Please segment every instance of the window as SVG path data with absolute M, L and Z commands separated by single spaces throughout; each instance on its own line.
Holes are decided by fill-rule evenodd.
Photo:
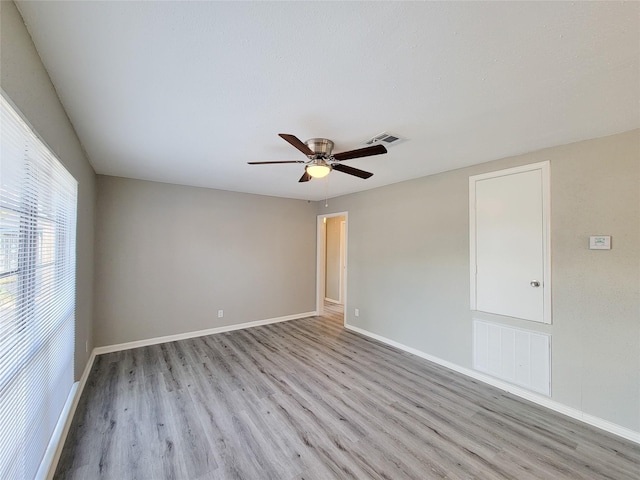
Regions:
M 75 314 L 75 244 L 77 183 L 4 97 L 0 96 L 0 397 L 0 479 L 31 479 L 35 476 L 73 383 L 73 369 Z

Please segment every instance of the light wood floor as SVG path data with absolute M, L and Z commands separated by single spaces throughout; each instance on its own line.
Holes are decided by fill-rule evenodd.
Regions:
M 330 305 L 327 315 L 97 356 L 83 393 L 56 472 L 55 479 L 165 479 L 194 480 L 217 479 L 437 479 L 640 479 L 640 447 L 579 423 L 411 355 L 344 330 L 340 309 Z

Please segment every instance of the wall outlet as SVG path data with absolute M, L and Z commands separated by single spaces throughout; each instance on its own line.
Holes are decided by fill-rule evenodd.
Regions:
M 218 315 L 217 313 L 218 318 L 223 318 L 223 311 L 221 308 L 219 311 L 218 309 Z
M 355 308 L 355 309 L 354 313 L 355 317 L 359 317 L 360 312 L 358 308 Z

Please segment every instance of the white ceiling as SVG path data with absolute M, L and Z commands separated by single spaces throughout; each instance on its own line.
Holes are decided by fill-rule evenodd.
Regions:
M 327 184 L 323 179 L 298 184 L 303 165 L 248 166 L 247 161 L 306 159 L 276 134 L 289 132 L 301 138 L 326 137 L 335 141 L 337 152 L 360 147 L 363 141 L 385 130 L 409 138 L 385 155 L 347 161 L 349 165 L 375 173 L 368 181 L 333 171 L 328 178 L 328 196 L 332 197 L 551 146 L 640 128 L 640 3 L 582 2 L 430 3 L 398 2 L 87 2 L 26 1 L 17 2 L 33 40 L 95 170 L 103 174 L 295 198 L 317 200 L 325 197 Z

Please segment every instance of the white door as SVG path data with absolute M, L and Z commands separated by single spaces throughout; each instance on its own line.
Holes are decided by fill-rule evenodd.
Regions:
M 471 212 L 472 248 L 472 289 L 472 309 L 502 315 L 540 322 L 550 323 L 550 280 L 548 254 L 548 198 L 544 198 L 548 192 L 548 163 L 471 177 L 471 192 L 475 196 L 470 200 L 475 210 Z

